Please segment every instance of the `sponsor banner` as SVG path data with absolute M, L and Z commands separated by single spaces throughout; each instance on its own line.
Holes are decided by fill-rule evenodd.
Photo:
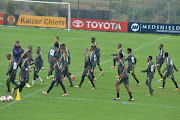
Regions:
M 128 26 L 128 32 L 133 32 L 148 33 L 154 33 L 169 34 L 180 34 L 180 24 L 166 24 L 150 23 L 129 23 Z
M 17 25 L 17 20 L 18 22 L 19 15 L 13 15 L 5 14 L 4 17 L 4 24 L 7 25 Z
M 117 21 L 113 21 L 101 20 L 83 19 L 72 18 L 71 21 L 71 28 L 74 29 L 79 29 L 92 30 L 107 31 L 112 31 L 127 32 L 128 22 L 119 22 L 119 24 L 117 24 Z
M 0 12 L 0 24 L 4 24 L 4 14 L 1 14 Z
M 66 28 L 66 18 L 64 17 L 54 17 L 38 16 L 23 15 L 19 15 L 19 17 L 17 25 L 28 26 L 32 26 L 43 27 L 47 27 L 62 28 Z

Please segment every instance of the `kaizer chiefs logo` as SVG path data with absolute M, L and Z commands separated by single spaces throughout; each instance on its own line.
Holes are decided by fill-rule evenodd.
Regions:
M 15 16 L 11 15 L 7 17 L 7 21 L 11 24 L 14 24 L 15 22 Z

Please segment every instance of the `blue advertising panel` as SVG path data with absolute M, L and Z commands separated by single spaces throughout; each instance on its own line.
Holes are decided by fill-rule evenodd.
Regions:
M 180 34 L 180 24 L 166 24 L 150 23 L 131 23 L 131 21 L 128 25 L 128 32 L 133 32 L 148 33 L 154 33 L 169 34 Z

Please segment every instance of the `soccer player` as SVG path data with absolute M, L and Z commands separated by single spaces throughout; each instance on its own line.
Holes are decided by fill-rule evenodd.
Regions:
M 9 75 L 7 81 L 6 82 L 8 90 L 6 91 L 7 93 L 10 92 L 10 82 L 12 82 L 15 86 L 19 85 L 15 82 L 15 80 L 17 69 L 17 64 L 16 60 L 12 58 L 11 54 L 7 54 L 6 56 L 8 61 L 9 59 L 9 68 L 6 74 L 7 75 Z
M 84 81 L 85 76 L 87 76 L 91 83 L 93 87 L 94 88 L 90 88 L 93 90 L 96 89 L 96 88 L 93 82 L 91 75 L 91 69 L 92 67 L 89 54 L 88 53 L 88 49 L 85 49 L 84 52 L 85 57 L 84 64 L 84 70 L 80 84 L 77 86 L 74 87 L 77 88 L 81 88 L 81 86 Z
M 65 52 L 65 49 L 63 48 L 61 48 L 61 52 L 62 56 L 61 60 L 62 66 L 62 74 L 66 76 L 67 76 L 68 80 L 69 78 L 70 86 L 68 87 L 73 87 L 74 86 L 72 82 L 72 80 L 69 74 L 68 69 L 69 68 L 68 61 L 68 56 Z
M 44 81 L 38 74 L 38 72 L 42 69 L 43 70 L 44 69 L 43 64 L 43 56 L 41 52 L 40 53 L 41 48 L 39 47 L 37 47 L 37 53 L 35 59 L 35 63 L 34 74 L 34 78 L 32 82 L 31 86 L 34 86 L 34 84 L 37 77 L 40 81 L 41 83 L 42 86 L 44 82 Z
M 25 53 L 24 52 L 23 48 L 20 46 L 20 42 L 18 41 L 17 40 L 13 48 L 13 56 L 16 61 L 16 63 L 18 63 L 21 57 L 21 54 Z
M 132 77 L 133 76 L 137 83 L 137 87 L 138 86 L 142 83 L 139 83 L 139 81 L 136 76 L 134 72 L 134 65 L 136 64 L 136 60 L 135 56 L 130 52 L 132 52 L 131 48 L 128 48 L 127 51 L 128 56 L 125 58 L 125 61 L 129 60 L 128 61 L 128 73 L 131 73 Z
M 21 62 L 26 59 L 28 55 L 28 54 L 32 54 L 32 46 L 30 46 L 32 45 L 28 46 L 28 50 L 25 51 L 22 55 L 17 65 L 18 66 L 19 66 L 23 63 Z M 27 78 L 26 76 L 27 80 L 25 80 L 26 86 L 28 88 L 30 88 L 31 87 L 28 82 L 29 82 L 29 72 Z M 31 65 L 31 61 L 34 61 L 32 58 L 30 62 Z
M 167 71 L 164 76 L 163 79 L 163 83 L 162 87 L 158 87 L 161 89 L 165 87 L 166 79 L 168 77 L 170 77 L 174 83 L 176 87 L 177 88 L 173 90 L 175 91 L 179 90 L 177 83 L 174 77 L 174 68 L 178 73 L 178 71 L 173 62 L 171 58 L 168 57 L 168 53 L 166 51 L 165 55 L 166 61 L 166 67 L 163 71 L 163 74 L 166 70 Z
M 163 66 L 163 64 L 165 60 L 165 55 L 164 57 L 165 51 L 163 49 L 163 44 L 161 44 L 159 45 L 159 49 L 160 51 L 158 56 L 156 56 L 157 61 L 156 59 L 156 66 L 159 74 L 161 78 L 160 81 L 164 80 L 163 79 L 163 76 L 161 70 L 160 71 L 162 64 Z
M 97 58 L 96 62 L 98 66 L 101 73 L 98 75 L 100 76 L 104 75 L 100 64 L 100 58 L 101 54 L 100 53 L 100 49 L 98 45 L 95 41 L 95 40 L 94 36 L 92 39 L 91 37 L 91 42 L 92 42 L 94 46 L 94 50 Z
M 91 72 L 92 80 L 95 81 L 96 81 L 96 79 L 94 75 L 94 71 L 96 66 L 96 59 L 97 61 L 96 55 L 94 51 L 94 46 L 91 46 L 90 49 L 91 54 L 90 52 L 90 56 L 91 66 L 92 64 Z
M 150 56 L 147 58 L 148 64 L 146 69 L 141 71 L 142 72 L 147 72 L 147 75 L 146 84 L 149 88 L 150 94 L 147 94 L 147 96 L 152 96 L 153 94 L 153 90 L 151 84 L 152 80 L 154 77 L 155 70 L 155 66 L 152 60 L 152 56 Z
M 58 49 L 58 60 L 60 60 L 61 54 L 60 49 L 61 45 L 59 41 L 59 37 L 57 37 L 56 36 L 54 45 L 57 44 L 60 46 L 56 49 Z
M 45 94 L 48 95 L 48 94 L 51 90 L 56 82 L 59 82 L 64 92 L 64 95 L 62 96 L 68 96 L 67 92 L 66 91 L 65 86 L 64 86 L 61 78 L 62 76 L 62 71 L 61 73 L 62 69 L 60 63 L 60 61 L 58 61 L 58 57 L 57 56 L 53 56 L 53 60 L 55 64 L 55 76 L 52 82 L 50 87 L 49 87 L 48 91 L 41 91 Z
M 62 44 L 61 47 L 63 49 L 65 49 L 65 54 L 67 54 L 68 58 L 68 67 L 70 64 L 70 59 L 71 61 L 70 57 L 71 58 L 70 56 L 70 52 L 68 48 L 67 48 L 65 44 Z M 71 73 L 72 72 L 68 71 L 69 74 L 72 78 L 73 81 L 75 78 Z M 65 73 L 64 75 L 64 80 L 65 78 Z
M 122 48 L 122 44 L 119 44 L 118 46 L 118 50 L 117 54 L 110 54 L 113 56 L 117 56 L 114 58 L 113 59 L 114 66 L 110 67 L 112 68 L 116 68 L 116 61 L 118 61 L 117 58 L 118 54 L 123 54 L 124 57 L 124 53 Z M 118 76 L 115 77 L 120 77 L 120 73 L 118 68 Z
M 15 90 L 19 88 L 19 91 L 20 93 L 25 85 L 25 81 L 27 80 L 28 74 L 28 73 L 32 71 L 29 69 L 34 67 L 32 65 L 30 68 L 30 63 L 32 59 L 32 54 L 27 54 L 28 57 L 22 61 L 22 64 L 20 74 L 20 84 L 19 84 L 14 88 L 13 88 L 11 92 L 13 96 Z
M 59 44 L 57 43 L 55 43 L 54 47 L 50 49 L 49 53 L 48 54 L 48 63 L 50 63 L 50 68 L 48 74 L 47 79 L 49 79 L 53 77 L 52 75 L 54 68 L 54 64 L 53 57 L 56 56 L 57 56 L 59 60 L 58 50 L 59 46 Z
M 124 83 L 125 87 L 126 88 L 128 92 L 130 97 L 129 101 L 133 101 L 134 100 L 131 94 L 131 91 L 129 87 L 129 77 L 124 61 L 123 55 L 124 54 L 120 53 L 117 58 L 118 58 L 118 68 L 120 72 L 120 76 L 116 83 L 115 88 L 116 86 L 117 97 L 112 100 L 120 100 L 119 89 L 119 85 L 122 83 Z

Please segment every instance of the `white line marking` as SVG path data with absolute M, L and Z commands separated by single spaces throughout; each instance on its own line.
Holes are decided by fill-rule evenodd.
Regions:
M 84 101 L 93 102 L 108 103 L 118 104 L 122 104 L 120 100 L 119 103 L 117 100 L 116 102 L 112 100 L 113 101 L 105 101 L 97 100 L 83 99 L 74 98 L 62 97 L 51 97 L 51 96 L 48 98 L 52 98 L 55 99 L 53 98 L 58 99 L 71 100 Z M 159 107 L 163 108 L 167 108 L 170 109 L 168 108 L 175 109 L 180 109 L 180 107 L 165 106 L 161 105 L 157 106 L 158 105 L 153 106 L 155 105 L 145 104 L 134 103 L 134 101 L 132 102 L 128 102 L 125 104 L 132 105 L 136 105 L 140 106 L 138 105 L 148 107 L 153 107 L 158 108 L 156 107 L 160 108 Z M 33 97 L 40 98 L 44 97 L 45 98 L 44 96 L 31 96 Z
M 31 96 L 43 90 L 44 89 L 49 88 L 47 87 L 44 88 L 39 90 L 33 93 L 27 95 L 20 99 L 23 99 Z M 12 102 L 4 106 L 0 107 L 0 111 L 1 110 L 9 106 L 14 104 L 15 103 L 16 103 L 20 101 L 15 101 L 13 102 Z

